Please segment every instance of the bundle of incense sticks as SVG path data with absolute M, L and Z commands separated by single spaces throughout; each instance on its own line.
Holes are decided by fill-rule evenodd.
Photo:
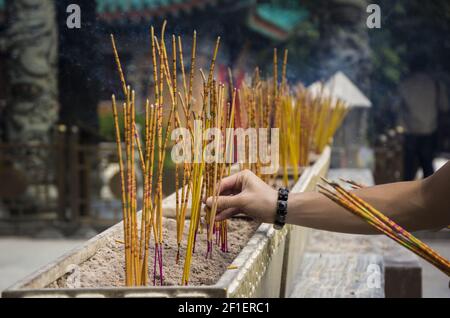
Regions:
M 145 134 L 142 141 L 135 122 L 136 114 L 136 94 L 127 83 L 123 70 L 114 36 L 110 36 L 125 102 L 123 106 L 123 114 L 119 114 L 116 98 L 113 94 L 112 101 L 121 179 L 125 251 L 126 286 L 144 286 L 149 283 L 148 268 L 151 236 L 154 240 L 153 284 L 157 285 L 157 277 L 162 286 L 164 281 L 163 270 L 163 220 L 164 212 L 162 208 L 164 163 L 170 136 L 175 128 L 180 128 L 184 122 L 189 133 L 189 138 L 181 137 L 176 141 L 183 145 L 183 152 L 189 148 L 193 156 L 175 164 L 176 206 L 176 222 L 178 250 L 176 262 L 180 262 L 188 204 L 191 197 L 189 232 L 187 237 L 182 284 L 187 285 L 189 281 L 191 264 L 197 238 L 203 231 L 205 224 L 207 245 L 206 257 L 212 257 L 214 236 L 222 252 L 228 252 L 227 229 L 227 221 L 215 222 L 219 192 L 218 185 L 223 177 L 231 173 L 231 160 L 221 160 L 226 156 L 232 156 L 232 152 L 227 150 L 233 145 L 233 136 L 227 134 L 227 128 L 234 128 L 237 90 L 227 90 L 225 84 L 215 82 L 214 72 L 220 41 L 218 37 L 212 57 L 208 77 L 200 70 L 203 80 L 201 104 L 194 104 L 194 80 L 196 69 L 197 37 L 195 31 L 193 37 L 189 75 L 185 68 L 182 39 L 173 35 L 170 52 L 166 47 L 165 36 L 166 23 L 164 22 L 159 40 L 151 26 L 152 63 L 154 88 L 154 101 L 150 103 L 150 97 L 145 104 Z M 138 223 L 138 197 L 137 173 L 140 168 L 143 177 L 142 214 Z M 214 202 L 213 207 L 202 214 L 202 198 L 206 196 L 213 197 Z M 205 140 L 203 131 L 209 128 L 216 128 L 225 138 L 209 137 Z M 213 144 L 213 158 L 205 158 L 205 151 Z M 123 141 L 119 121 L 123 120 L 125 129 Z M 201 122 L 200 133 L 195 128 Z M 178 83 L 180 77 L 182 84 Z
M 122 150 L 122 143 L 116 99 L 113 94 L 112 102 L 116 132 L 116 137 L 122 187 L 123 222 L 124 226 L 126 286 L 144 286 L 148 284 L 148 262 L 151 233 L 152 229 L 155 242 L 154 283 L 156 285 L 157 268 L 158 266 L 161 285 L 163 282 L 162 237 L 162 179 L 166 145 L 172 128 L 174 108 L 174 102 L 165 128 L 166 134 L 163 139 L 163 95 L 159 94 L 164 78 L 169 75 L 163 68 L 166 57 L 165 46 L 162 40 L 158 49 L 158 53 L 161 67 L 159 71 L 159 82 L 155 79 L 155 104 L 150 105 L 149 99 L 144 105 L 145 117 L 145 135 L 144 150 L 136 124 L 136 110 L 135 93 L 127 84 L 115 41 L 114 36 L 111 34 L 111 40 L 119 75 L 123 90 L 123 97 L 126 101 L 123 108 L 124 136 L 126 155 L 123 159 Z M 143 177 L 143 205 L 141 219 L 139 225 L 137 212 L 138 203 L 136 158 Z M 157 72 L 155 66 L 157 57 L 156 53 L 154 32 L 152 27 L 152 37 L 154 73 L 157 77 Z M 153 194 L 153 176 L 156 169 L 157 185 Z
M 214 131 L 219 133 L 211 136 L 207 135 L 205 139 L 201 139 L 203 135 L 194 134 L 192 144 L 200 148 L 200 152 L 194 152 L 194 156 L 200 156 L 205 153 L 209 153 L 211 157 L 196 157 L 192 166 L 191 216 L 182 282 L 186 286 L 189 282 L 192 257 L 195 251 L 195 247 L 198 234 L 202 234 L 201 209 L 201 200 L 205 197 L 213 197 L 213 204 L 210 210 L 205 208 L 204 222 L 207 244 L 206 258 L 212 258 L 214 239 L 222 252 L 228 252 L 227 230 L 228 231 L 227 221 L 216 222 L 217 207 L 220 188 L 218 186 L 223 177 L 231 173 L 231 160 L 224 160 L 232 153 L 227 149 L 232 148 L 233 138 L 227 132 L 227 128 L 234 128 L 234 122 L 236 90 L 231 93 L 232 99 L 230 103 L 225 85 L 214 80 L 214 72 L 217 55 L 220 43 L 219 37 L 212 58 L 208 77 L 201 71 L 203 80 L 202 111 L 194 113 L 194 119 L 201 122 L 204 129 L 213 128 L 210 132 Z M 225 136 L 224 139 L 218 136 Z
M 321 193 L 342 207 L 361 218 L 381 232 L 427 261 L 449 276 L 450 276 L 450 262 L 424 243 L 372 206 L 351 192 L 347 191 L 337 183 L 322 179 L 332 190 L 322 185 L 318 185 Z M 359 185 L 352 184 L 352 186 L 359 187 Z
M 320 94 L 312 100 L 314 110 L 313 127 L 313 146 L 316 153 L 321 153 L 330 142 L 339 127 L 340 127 L 348 112 L 348 106 L 341 100 Z
M 288 51 L 285 51 L 282 67 L 282 79 L 280 84 L 279 79 L 279 66 L 277 49 L 274 49 L 273 68 L 273 77 L 270 79 L 262 79 L 259 68 L 255 69 L 250 83 L 244 82 L 238 92 L 239 102 L 239 111 L 238 115 L 241 128 L 254 128 L 258 129 L 263 128 L 267 129 L 281 127 L 282 123 L 280 120 L 280 109 L 281 97 L 288 93 L 289 89 L 286 78 L 286 74 Z M 254 158 L 250 158 L 240 165 L 241 170 L 248 169 L 252 171 L 267 182 L 277 175 L 261 175 L 261 169 L 265 164 L 259 156 L 261 143 L 260 145 L 259 134 L 256 141 L 252 144 L 248 144 L 245 149 L 247 154 L 253 154 Z
M 292 170 L 291 174 L 296 181 L 299 176 L 299 167 L 306 166 L 309 164 L 309 156 L 311 149 L 318 153 L 322 153 L 324 149 L 332 140 L 332 138 L 342 123 L 347 113 L 348 108 L 342 100 L 330 98 L 322 94 L 314 96 L 299 83 L 295 88 L 291 90 L 288 85 L 284 85 L 278 96 L 277 110 L 277 114 L 279 114 L 278 123 L 280 130 L 280 162 L 283 169 L 283 179 L 286 186 L 289 178 L 289 166 Z
M 295 181 L 299 179 L 299 167 L 306 167 L 309 163 L 309 153 L 312 142 L 311 138 L 313 125 L 312 122 L 314 109 L 310 103 L 311 99 L 307 91 L 304 89 L 297 88 L 297 90 L 294 94 L 288 93 L 284 94 L 280 99 L 281 118 L 280 135 L 280 161 L 283 168 L 283 179 L 286 187 L 288 182 L 290 172 L 287 170 L 290 166 L 292 170 L 291 174 Z
M 301 84 L 291 87 L 287 80 L 287 70 L 288 50 L 284 51 L 282 63 L 279 63 L 278 52 L 274 48 L 273 63 L 273 77 L 269 79 L 262 79 L 258 67 L 253 74 L 251 84 L 244 83 L 239 90 L 239 114 L 241 127 L 246 128 L 252 127 L 259 128 L 279 128 L 280 144 L 279 153 L 282 170 L 283 182 L 287 187 L 290 179 L 298 180 L 300 173 L 299 167 L 309 165 L 309 156 L 311 149 L 320 154 L 329 143 L 345 117 L 348 109 L 343 101 L 326 96 L 324 91 L 314 96 Z M 241 164 L 241 169 L 250 169 L 257 175 L 267 181 L 276 176 L 265 176 L 260 173 L 262 164 L 258 155 L 254 163 Z M 259 154 L 259 141 L 254 146 L 255 153 Z M 281 83 L 279 79 L 279 68 L 281 64 Z M 248 148 L 253 146 L 247 144 L 247 153 L 251 153 Z
M 256 69 L 251 84 L 244 83 L 239 90 L 239 106 L 240 127 L 245 129 L 250 128 L 260 129 L 261 128 L 270 128 L 271 116 L 271 110 L 274 109 L 272 92 L 270 83 L 266 81 L 261 81 L 258 69 Z M 246 143 L 245 147 L 246 147 L 245 151 L 248 156 L 244 162 L 240 164 L 241 170 L 248 169 L 252 171 L 260 177 L 264 177 L 261 173 L 261 168 L 263 164 L 260 159 L 259 154 L 259 139 L 257 139 L 252 142 Z M 259 137 L 257 133 L 256 138 Z

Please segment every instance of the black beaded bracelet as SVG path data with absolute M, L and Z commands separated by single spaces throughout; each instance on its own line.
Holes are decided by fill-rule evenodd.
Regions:
M 274 228 L 277 230 L 280 230 L 285 226 L 287 213 L 289 190 L 286 188 L 281 187 L 278 191 L 278 196 L 277 207 L 276 216 L 274 224 Z

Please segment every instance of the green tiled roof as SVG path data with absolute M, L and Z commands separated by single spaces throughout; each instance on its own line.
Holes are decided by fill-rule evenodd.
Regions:
M 296 27 L 299 23 L 308 18 L 308 12 L 304 9 L 287 9 L 277 6 L 270 4 L 262 4 L 257 6 L 256 12 L 260 18 L 264 20 L 272 23 L 272 24 L 286 32 L 289 32 Z
M 309 18 L 309 12 L 298 4 L 289 8 L 276 5 L 269 3 L 257 5 L 253 13 L 249 15 L 247 23 L 251 29 L 272 39 L 277 40 L 284 40 L 294 31 L 296 27 Z

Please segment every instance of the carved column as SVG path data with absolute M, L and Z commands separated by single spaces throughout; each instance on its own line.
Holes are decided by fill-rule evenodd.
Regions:
M 50 132 L 58 118 L 57 57 L 57 29 L 54 0 L 6 0 L 6 27 L 4 40 L 2 44 L 6 57 L 6 104 L 3 115 L 4 138 L 7 143 L 15 146 L 6 148 L 0 159 L 0 180 L 8 180 L 0 190 L 0 198 L 12 214 L 35 213 L 45 209 L 48 201 L 44 195 L 30 189 L 37 186 L 43 189 L 54 176 L 54 171 L 46 168 L 54 166 L 52 153 L 48 148 L 23 146 L 46 144 L 50 143 Z
M 49 131 L 58 119 L 57 60 L 57 28 L 55 16 L 54 0 L 8 0 L 6 4 L 7 19 L 6 46 L 8 54 L 7 65 L 7 78 L 9 83 L 6 110 L 6 138 L 8 142 L 23 143 L 46 143 L 49 139 Z

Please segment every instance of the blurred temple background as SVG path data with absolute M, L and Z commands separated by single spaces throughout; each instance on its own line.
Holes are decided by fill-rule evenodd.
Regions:
M 377 2 L 381 9 L 381 29 L 368 29 L 366 22 L 369 15 L 366 9 L 370 2 L 365 0 L 77 0 L 0 0 L 0 234 L 31 234 L 42 237 L 60 235 L 87 236 L 120 220 L 119 180 L 110 101 L 111 94 L 120 91 L 109 35 L 115 34 L 127 79 L 139 94 L 138 104 L 151 92 L 152 84 L 150 76 L 150 24 L 158 29 L 166 19 L 168 23 L 167 33 L 184 36 L 184 51 L 189 52 L 192 33 L 196 30 L 199 37 L 199 64 L 207 66 L 216 37 L 220 35 L 222 39 L 216 76 L 226 82 L 230 66 L 237 86 L 257 65 L 266 75 L 271 73 L 273 48 L 289 49 L 288 80 L 293 84 L 300 82 L 307 86 L 321 85 L 345 99 L 353 108 L 335 139 L 332 163 L 334 167 L 361 167 L 373 169 L 377 184 L 402 180 L 405 130 L 401 121 L 402 96 L 399 92 L 401 84 L 415 72 L 414 66 L 419 58 L 423 62 L 421 71 L 429 77 L 435 102 L 440 104 L 432 147 L 434 155 L 445 158 L 450 151 L 450 114 L 446 105 L 450 75 L 450 42 L 448 38 L 450 26 L 450 5 L 449 1 L 385 0 Z M 81 29 L 67 27 L 67 6 L 77 3 L 81 9 Z M 174 186 L 167 185 L 166 194 L 173 192 Z

